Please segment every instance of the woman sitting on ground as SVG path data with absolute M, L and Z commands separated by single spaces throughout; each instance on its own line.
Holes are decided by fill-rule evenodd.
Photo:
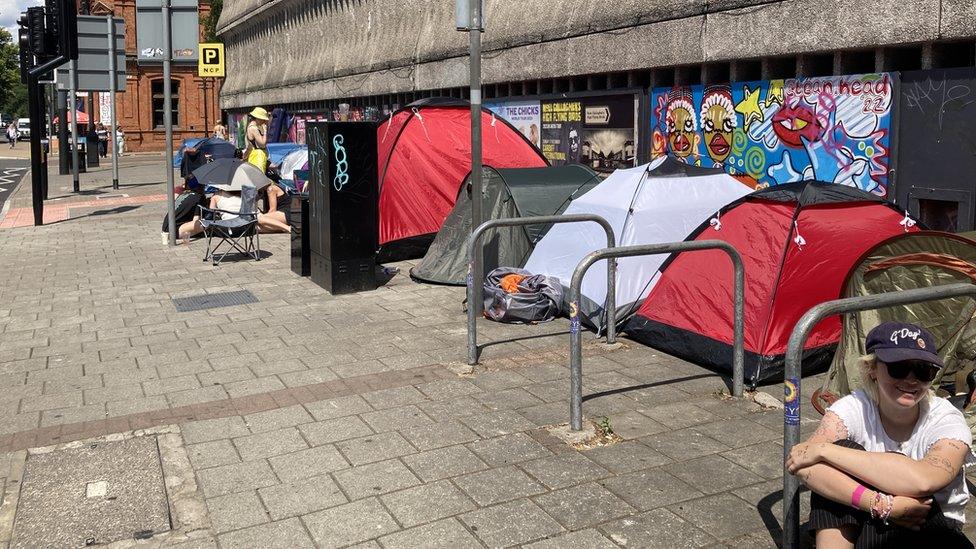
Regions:
M 866 339 L 867 355 L 860 360 L 862 388 L 837 401 L 827 410 L 817 431 L 805 442 L 794 446 L 785 464 L 811 491 L 810 529 L 815 531 L 817 549 L 864 547 L 908 547 L 973 548 L 961 531 L 965 506 L 969 498 L 963 467 L 976 461 L 971 451 L 972 434 L 962 414 L 945 399 L 935 396 L 929 388 L 943 364 L 931 333 L 917 325 L 888 321 L 871 330 Z

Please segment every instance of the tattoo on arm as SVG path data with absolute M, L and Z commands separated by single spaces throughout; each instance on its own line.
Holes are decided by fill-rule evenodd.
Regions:
M 955 471 L 950 460 L 944 457 L 935 455 L 927 455 L 922 461 L 934 467 L 951 474 Z
M 937 470 L 946 474 L 948 479 L 958 474 L 964 464 L 966 455 L 970 450 L 969 446 L 961 441 L 950 439 L 941 439 L 933 444 L 921 461 Z
M 810 438 L 810 442 L 816 440 L 826 442 L 833 442 L 847 438 L 848 432 L 846 427 L 843 422 L 837 414 L 828 410 L 822 419 L 818 428 Z

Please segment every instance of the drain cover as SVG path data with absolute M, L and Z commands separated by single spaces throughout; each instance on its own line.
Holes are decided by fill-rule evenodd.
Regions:
M 60 547 L 78 547 L 146 536 L 147 532 L 157 534 L 170 529 L 169 509 L 155 437 L 138 437 L 123 441 L 104 443 L 28 456 L 25 467 L 20 498 L 17 508 L 11 548 Z
M 187 312 L 203 310 L 215 308 L 249 304 L 258 302 L 257 298 L 249 291 L 244 290 L 230 292 L 207 294 L 177 298 L 173 298 L 172 300 L 178 312 Z

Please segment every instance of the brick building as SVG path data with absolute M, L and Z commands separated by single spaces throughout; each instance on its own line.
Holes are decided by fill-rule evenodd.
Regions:
M 137 57 L 137 13 L 135 0 L 91 0 L 91 15 L 111 15 L 124 18 L 126 26 L 126 91 L 118 94 L 117 109 L 117 122 L 125 133 L 127 151 L 156 151 L 165 149 L 165 133 L 162 123 L 164 105 L 163 98 L 163 69 L 161 63 L 153 64 L 140 63 Z M 218 98 L 221 84 L 221 79 L 205 79 L 198 77 L 196 64 L 180 64 L 174 61 L 171 72 L 173 97 L 174 142 L 177 147 L 183 139 L 204 136 L 220 117 Z M 199 21 L 210 14 L 210 0 L 199 0 Z M 96 94 L 96 121 L 98 118 L 98 94 Z M 200 40 L 203 40 L 203 27 L 200 23 Z

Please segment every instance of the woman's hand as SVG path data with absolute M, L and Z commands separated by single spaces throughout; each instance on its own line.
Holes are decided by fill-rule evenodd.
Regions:
M 821 442 L 803 442 L 795 445 L 792 449 L 786 463 L 788 469 L 791 474 L 796 474 L 799 470 L 823 461 L 823 449 L 829 444 Z
M 919 498 L 900 496 L 894 496 L 893 502 L 893 506 L 889 519 L 894 523 L 912 530 L 919 530 L 924 523 L 931 509 L 932 498 L 928 497 L 924 498 Z

